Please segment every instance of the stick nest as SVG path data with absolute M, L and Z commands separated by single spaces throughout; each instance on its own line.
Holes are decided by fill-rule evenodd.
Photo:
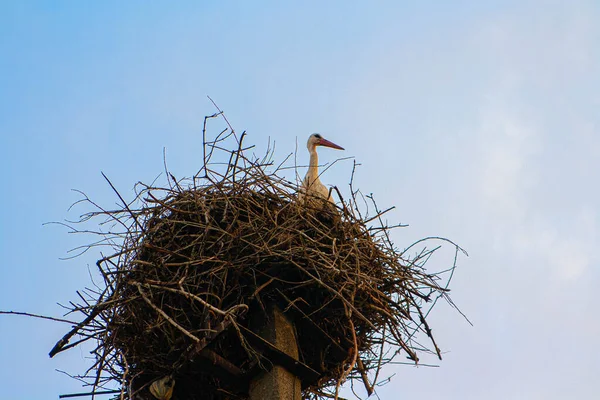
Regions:
M 123 204 L 121 209 L 108 211 L 101 208 L 83 216 L 82 220 L 105 215 L 114 224 L 95 245 L 109 244 L 115 251 L 97 262 L 104 284 L 78 293 L 83 303 L 71 303 L 70 311 L 83 313 L 85 318 L 56 344 L 51 356 L 91 338 L 97 342 L 94 365 L 80 377 L 97 391 L 117 382 L 121 399 L 151 399 L 150 386 L 166 376 L 174 380 L 174 399 L 246 399 L 250 380 L 279 362 L 257 337 L 269 320 L 269 310 L 279 309 L 293 322 L 301 364 L 303 398 L 334 398 L 343 380 L 357 380 L 370 393 L 377 382 L 381 367 L 402 355 L 416 364 L 422 351 L 441 356 L 425 318 L 425 303 L 446 295 L 447 285 L 441 286 L 439 275 L 427 273 L 423 266 L 433 251 L 422 249 L 411 257 L 395 248 L 389 238 L 391 228 L 385 224 L 376 205 L 351 187 L 351 198 L 334 206 L 319 199 L 299 202 L 296 186 L 280 176 L 285 167 L 272 165 L 272 149 L 262 158 L 248 156 L 249 148 L 243 148 L 243 137 L 226 128 L 213 141 L 206 140 L 206 122 L 219 114 L 205 118 L 204 163 L 199 173 L 189 181 L 178 181 L 168 173 L 170 185 L 163 188 L 138 183 L 135 202 Z M 358 205 L 364 199 L 376 211 L 369 217 Z M 418 343 L 419 338 L 427 338 L 429 346 Z M 82 339 L 69 344 L 75 334 Z

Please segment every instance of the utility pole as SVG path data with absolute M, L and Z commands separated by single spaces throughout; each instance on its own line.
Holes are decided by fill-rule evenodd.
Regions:
M 274 363 L 272 367 L 269 371 L 262 371 L 250 381 L 249 396 L 250 400 L 301 400 L 301 381 L 299 377 L 281 365 Z M 289 357 L 298 361 L 299 354 L 295 329 L 293 324 L 281 310 L 274 306 L 267 308 L 266 318 L 262 321 L 256 321 L 255 331 L 265 340 Z

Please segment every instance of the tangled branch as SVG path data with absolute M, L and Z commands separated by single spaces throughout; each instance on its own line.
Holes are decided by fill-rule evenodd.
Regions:
M 428 273 L 423 267 L 435 250 L 424 249 L 412 256 L 395 248 L 389 232 L 400 226 L 388 226 L 382 217 L 391 209 L 380 211 L 372 197 L 365 197 L 350 184 L 350 199 L 341 199 L 339 208 L 320 201 L 298 202 L 296 184 L 280 176 L 286 166 L 273 163 L 271 148 L 263 158 L 248 155 L 252 146 L 244 146 L 245 132 L 238 136 L 229 126 L 211 140 L 207 139 L 207 122 L 223 112 L 204 118 L 203 166 L 191 180 L 178 180 L 167 172 L 168 188 L 138 183 L 134 202 L 126 202 L 107 178 L 123 207 L 106 211 L 85 198 L 96 209 L 82 216 L 82 222 L 102 218 L 101 225 L 113 224 L 108 231 L 93 231 L 102 236 L 88 247 L 109 246 L 113 252 L 96 262 L 104 285 L 98 290 L 84 290 L 81 304 L 74 303 L 71 312 L 83 314 L 82 320 L 57 343 L 50 356 L 76 345 L 68 342 L 76 335 L 97 341 L 94 365 L 80 377 L 96 390 L 111 382 L 121 385 L 120 399 L 147 398 L 149 385 L 163 377 L 174 377 L 177 398 L 200 399 L 245 398 L 249 378 L 265 365 L 265 355 L 253 344 L 251 316 L 273 304 L 282 309 L 295 323 L 301 363 L 317 373 L 310 380 L 303 380 L 303 396 L 307 399 L 336 398 L 340 384 L 347 379 L 361 381 L 370 395 L 376 385 L 381 368 L 402 354 L 416 364 L 424 351 L 442 357 L 426 319 L 432 299 L 447 298 L 448 287 L 443 274 Z M 417 342 L 421 336 L 430 339 L 431 350 Z M 369 206 L 376 211 L 369 216 Z

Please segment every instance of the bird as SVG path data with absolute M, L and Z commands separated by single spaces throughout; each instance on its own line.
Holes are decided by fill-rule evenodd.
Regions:
M 310 156 L 309 167 L 306 175 L 302 183 L 299 195 L 300 201 L 304 200 L 306 195 L 324 199 L 328 201 L 334 203 L 329 191 L 326 186 L 322 184 L 319 178 L 318 165 L 318 155 L 316 149 L 317 146 L 321 146 L 328 147 L 339 150 L 345 150 L 342 147 L 325 139 L 319 134 L 319 133 L 311 134 L 307 142 L 307 146 Z
M 155 398 L 159 400 L 170 400 L 173 394 L 173 390 L 174 388 L 175 382 L 172 376 L 166 376 L 153 382 L 150 387 L 150 391 Z

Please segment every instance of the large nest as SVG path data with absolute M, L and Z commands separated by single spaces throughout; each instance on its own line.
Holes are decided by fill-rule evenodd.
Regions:
M 169 174 L 170 187 L 162 188 L 138 184 L 136 201 L 111 212 L 101 209 L 85 215 L 83 219 L 104 215 L 115 224 L 99 243 L 114 246 L 116 252 L 97 261 L 104 284 L 83 294 L 84 303 L 71 307 L 86 317 L 56 344 L 51 355 L 80 343 L 67 344 L 75 334 L 96 340 L 95 363 L 83 376 L 95 390 L 117 381 L 121 399 L 152 399 L 148 389 L 155 380 L 168 376 L 176 382 L 174 392 L 177 399 L 246 399 L 249 381 L 260 372 L 287 361 L 259 337 L 271 309 L 281 310 L 294 325 L 300 360 L 294 372 L 301 378 L 304 399 L 336 396 L 341 381 L 358 379 L 370 394 L 378 379 L 380 367 L 402 355 L 417 364 L 420 351 L 441 355 L 425 319 L 429 307 L 423 310 L 425 303 L 445 295 L 447 284 L 422 268 L 433 251 L 397 251 L 389 237 L 390 227 L 383 222 L 380 212 L 372 202 L 373 216 L 363 215 L 358 204 L 359 192 L 351 188 L 351 198 L 337 207 L 320 200 L 298 202 L 296 186 L 281 177 L 282 166 L 273 167 L 271 151 L 261 159 L 250 156 L 235 133 L 227 128 L 212 141 L 204 141 L 204 166 L 190 181 L 177 181 Z M 228 154 L 228 163 L 210 161 L 218 152 Z M 421 336 L 429 339 L 430 346 L 417 342 Z M 236 141 L 232 150 L 225 147 L 226 141 Z

